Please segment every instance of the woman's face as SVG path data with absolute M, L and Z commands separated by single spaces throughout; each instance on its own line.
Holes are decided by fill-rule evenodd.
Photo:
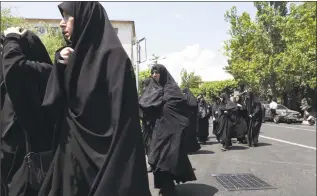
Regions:
M 71 37 L 73 32 L 74 24 L 74 17 L 70 16 L 69 14 L 64 11 L 63 14 L 63 18 L 60 23 L 60 26 L 62 30 L 62 32 L 69 41 Z
M 235 98 L 237 102 L 240 101 L 240 96 L 236 96 Z
M 220 102 L 223 102 L 223 98 L 221 96 L 220 98 Z
M 153 79 L 155 79 L 158 83 L 160 79 L 160 74 L 157 70 L 153 70 L 152 75 Z

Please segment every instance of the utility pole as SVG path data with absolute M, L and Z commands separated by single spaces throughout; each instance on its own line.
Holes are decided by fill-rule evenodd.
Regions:
M 138 91 L 139 88 L 139 64 L 145 62 L 145 60 L 141 61 L 141 48 L 140 43 L 144 41 L 145 41 L 145 59 L 147 59 L 146 42 L 146 40 L 144 36 L 143 38 L 140 38 L 142 39 L 136 41 L 133 45 L 136 45 L 136 51 L 137 55 L 136 68 L 135 73 L 136 71 L 136 85 Z

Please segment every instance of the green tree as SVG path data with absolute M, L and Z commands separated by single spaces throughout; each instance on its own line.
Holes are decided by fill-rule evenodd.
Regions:
M 188 73 L 186 69 L 182 69 L 181 74 L 181 83 L 180 87 L 183 88 L 187 87 L 188 88 L 194 89 L 194 88 L 198 89 L 200 84 L 202 83 L 202 79 L 201 76 L 195 74 L 195 72 L 192 72 Z
M 146 69 L 144 70 L 139 72 L 139 78 L 138 83 L 139 81 L 139 87 L 138 92 L 139 90 L 139 95 L 141 95 L 143 87 L 145 86 L 143 86 L 143 82 L 147 77 L 148 79 L 151 75 L 151 71 L 150 69 Z
M 43 24 L 46 29 L 46 34 L 40 36 L 41 41 L 42 41 L 46 48 L 53 62 L 54 62 L 54 58 L 56 50 L 64 45 L 64 40 L 61 32 L 59 31 L 54 30 L 50 25 L 43 23 Z M 34 32 L 37 32 L 35 28 L 25 21 L 25 19 L 20 17 L 13 16 L 10 8 L 4 8 L 6 9 L 1 9 L 1 34 L 6 29 L 10 27 L 20 27 L 25 28 Z
M 281 34 L 283 39 L 287 43 L 283 58 L 281 58 L 282 63 L 280 69 L 281 69 L 280 80 L 280 84 L 288 88 L 284 90 L 288 90 L 294 86 L 308 86 L 313 89 L 316 89 L 316 32 L 316 2 L 305 2 L 301 5 L 291 4 L 290 8 L 290 12 L 287 18 L 282 24 L 283 30 Z
M 227 79 L 229 80 L 216 81 L 204 82 L 200 87 L 200 91 L 206 93 L 206 94 L 209 99 L 213 96 L 218 96 L 222 93 L 225 93 L 229 95 L 233 94 L 234 90 L 238 88 L 239 86 L 237 81 L 232 79 Z
M 308 85 L 312 88 L 316 88 L 316 2 L 307 2 L 297 6 L 292 4 L 289 11 L 287 8 L 287 2 L 255 2 L 254 4 L 257 9 L 256 19 L 252 21 L 249 14 L 245 12 L 238 16 L 235 6 L 225 13 L 225 20 L 230 23 L 230 28 L 229 35 L 232 37 L 224 43 L 225 54 L 229 59 L 225 70 L 231 74 L 240 85 L 244 85 L 255 90 L 259 90 L 262 94 L 271 91 L 274 97 L 289 92 L 296 87 Z
M 261 52 L 267 61 L 265 65 L 259 65 L 264 67 L 263 72 L 264 72 L 264 76 L 263 80 L 267 82 L 269 86 L 272 91 L 273 96 L 275 97 L 279 94 L 277 93 L 285 90 L 285 86 L 280 83 L 281 79 L 286 79 L 282 73 L 286 71 L 280 68 L 283 67 L 282 57 L 283 58 L 287 43 L 282 37 L 283 28 L 283 24 L 287 18 L 288 11 L 287 6 L 287 2 L 255 2 L 254 4 L 257 9 L 257 15 L 256 20 L 259 26 L 263 36 L 265 36 L 267 41 L 267 45 L 262 45 L 258 49 L 260 54 Z
M 43 24 L 46 30 L 46 33 L 40 37 L 48 52 L 52 61 L 53 62 L 54 62 L 55 56 L 55 52 L 60 48 L 65 45 L 65 43 L 64 39 L 60 30 L 57 31 L 49 25 L 44 23 Z
M 258 45 L 256 38 L 259 33 L 259 29 L 257 25 L 251 19 L 250 15 L 245 12 L 240 16 L 237 15 L 237 11 L 236 7 L 232 7 L 231 10 L 226 12 L 225 16 L 225 20 L 230 23 L 231 28 L 228 33 L 232 37 L 224 43 L 225 55 L 229 58 L 228 65 L 223 69 L 232 75 L 239 84 L 244 84 L 250 88 L 257 89 L 260 87 L 261 75 L 259 72 L 259 67 L 257 62 L 255 59 L 258 59 L 262 56 L 260 55 L 256 58 L 255 57 L 256 52 L 254 51 L 257 49 Z M 260 40 L 263 42 L 265 40 Z
M 28 28 L 31 26 L 27 23 L 26 23 L 24 19 L 20 17 L 16 17 L 12 15 L 11 10 L 10 8 L 4 8 L 2 9 L 1 10 L 1 33 L 3 33 L 3 31 L 10 27 L 17 27 Z

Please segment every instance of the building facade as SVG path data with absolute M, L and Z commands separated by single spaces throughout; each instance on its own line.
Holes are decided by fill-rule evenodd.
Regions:
M 133 45 L 136 40 L 135 25 L 134 21 L 133 21 L 112 20 L 110 21 L 116 32 L 120 41 L 121 41 L 123 47 L 131 60 L 132 64 L 135 61 L 134 56 Z M 62 19 L 41 19 L 29 18 L 25 18 L 26 22 L 27 22 L 34 27 L 39 35 L 42 35 L 46 33 L 45 24 L 47 24 L 57 31 L 59 30 L 59 24 L 61 20 Z

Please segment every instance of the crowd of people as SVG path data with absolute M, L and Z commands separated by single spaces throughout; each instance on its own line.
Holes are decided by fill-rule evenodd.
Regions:
M 142 95 L 138 98 L 133 67 L 114 30 L 102 5 L 97 2 L 63 2 L 58 7 L 62 16 L 60 26 L 67 45 L 56 51 L 54 64 L 50 59 L 48 52 L 38 36 L 30 30 L 14 27 L 7 28 L 1 38 L 0 84 L 1 92 L 0 106 L 1 112 L 1 195 L 20 196 L 151 196 L 147 172 L 152 172 L 154 177 L 154 187 L 160 190 L 158 195 L 167 196 L 176 196 L 175 183 L 183 183 L 197 180 L 188 155 L 196 152 L 208 141 L 209 131 L 209 119 L 213 119 L 213 133 L 221 144 L 224 152 L 232 146 L 231 139 L 235 137 L 242 143 L 247 143 L 251 146 L 257 146 L 262 120 L 261 105 L 257 97 L 250 91 L 246 97 L 238 96 L 232 102 L 226 94 L 215 97 L 213 104 L 208 104 L 202 94 L 196 98 L 188 88 L 181 89 L 164 65 L 156 64 L 151 69 L 151 76 L 145 80 Z M 146 156 L 150 167 L 147 169 Z
M 224 93 L 213 99 L 213 103 L 208 104 L 203 95 L 200 95 L 196 98 L 189 88 L 180 89 L 180 88 L 164 65 L 156 64 L 151 68 L 151 75 L 143 81 L 143 85 L 142 93 L 139 99 L 143 138 L 146 153 L 150 167 L 146 171 L 153 172 L 155 187 L 161 190 L 162 195 L 175 195 L 175 187 L 174 180 L 176 183 L 196 180 L 188 155 L 196 152 L 201 149 L 201 145 L 205 145 L 209 138 L 209 122 L 211 117 L 213 121 L 213 133 L 216 137 L 218 142 L 222 144 L 221 150 L 225 151 L 229 150 L 232 145 L 232 138 L 237 138 L 238 142 L 242 144 L 247 144 L 251 147 L 256 147 L 258 143 L 258 139 L 262 122 L 263 108 L 258 97 L 251 91 L 234 97 L 234 101 L 231 101 L 228 95 Z

